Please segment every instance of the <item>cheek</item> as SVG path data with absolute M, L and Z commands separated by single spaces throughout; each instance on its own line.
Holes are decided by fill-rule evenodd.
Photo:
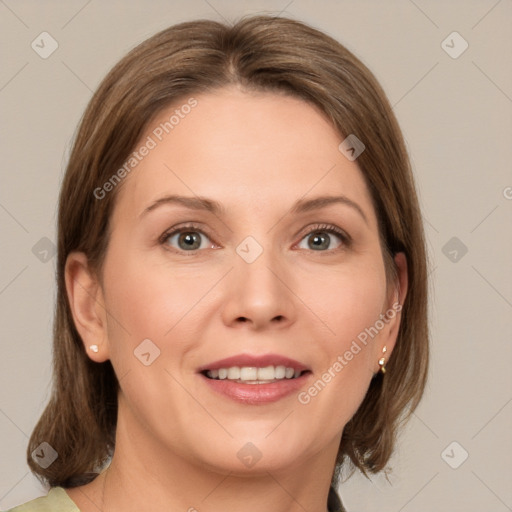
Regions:
M 362 332 L 374 325 L 379 318 L 386 296 L 386 280 L 384 266 L 380 261 L 376 260 L 361 264 L 348 265 L 335 272 L 333 271 L 303 281 L 300 292 L 306 304 L 312 304 L 311 309 L 322 322 L 326 334 L 322 338 L 326 343 L 324 347 L 327 353 L 331 353 L 332 349 L 341 350 Z
M 106 262 L 105 269 L 106 280 L 105 287 L 109 292 L 107 299 L 109 309 L 130 334 L 134 342 L 140 338 L 148 338 L 163 339 L 187 314 L 211 286 L 208 279 L 197 279 L 197 272 L 191 269 L 181 270 L 177 272 L 161 263 L 155 263 L 134 251 L 131 256 L 111 254 L 111 258 Z M 113 328 L 117 331 L 119 327 L 114 321 Z
M 197 278 L 197 273 L 187 272 L 176 273 L 161 264 L 154 264 L 135 250 L 123 252 L 113 250 L 105 261 L 105 288 L 108 292 L 105 301 L 109 313 L 108 324 L 108 337 L 111 362 L 119 379 L 124 399 L 141 424 L 146 423 L 147 419 L 153 417 L 156 409 L 168 431 L 167 435 L 171 437 L 179 432 L 179 421 L 172 415 L 172 411 L 184 409 L 184 403 L 190 398 L 173 377 L 175 368 L 180 368 L 197 336 L 186 330 L 194 316 L 194 306 L 212 285 Z M 117 247 L 124 245 L 117 241 Z M 153 400 L 146 400 L 149 395 Z
M 323 283 L 324 294 L 318 293 L 318 279 L 303 290 L 315 304 L 315 313 L 324 321 L 318 324 L 322 332 L 317 331 L 315 338 L 317 350 L 317 366 L 314 379 L 299 398 L 299 402 L 309 408 L 315 409 L 315 416 L 324 420 L 327 430 L 335 432 L 351 418 L 364 398 L 373 374 L 375 363 L 375 345 L 378 341 L 380 331 L 375 329 L 381 314 L 386 295 L 386 279 L 383 265 L 376 263 L 360 267 L 354 266 L 349 270 L 330 275 Z

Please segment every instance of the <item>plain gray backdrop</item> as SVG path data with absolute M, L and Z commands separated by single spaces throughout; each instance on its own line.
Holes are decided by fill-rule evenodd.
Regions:
M 47 493 L 29 471 L 24 459 L 28 438 L 49 397 L 54 296 L 56 200 L 76 126 L 91 95 L 110 68 L 131 48 L 153 34 L 175 23 L 200 18 L 230 21 L 250 13 L 279 13 L 308 23 L 328 33 L 353 51 L 375 74 L 386 91 L 403 130 L 414 169 L 422 207 L 430 255 L 432 363 L 426 395 L 400 439 L 392 463 L 391 485 L 380 475 L 369 481 L 357 474 L 341 486 L 341 496 L 349 511 L 412 512 L 450 511 L 479 512 L 504 512 L 512 510 L 512 343 L 512 234 L 512 0 L 270 1 L 257 0 L 127 1 L 26 1 L 0 0 L 1 69 L 0 74 L 1 142 L 0 187 L 0 303 L 1 325 L 0 392 L 0 510 Z

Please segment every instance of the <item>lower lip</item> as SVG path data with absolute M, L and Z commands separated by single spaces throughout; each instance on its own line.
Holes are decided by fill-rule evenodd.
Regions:
M 283 379 L 275 382 L 262 384 L 246 384 L 240 383 L 226 379 L 211 379 L 201 374 L 200 375 L 213 390 L 235 401 L 251 405 L 264 404 L 275 402 L 297 392 L 304 386 L 305 382 L 311 374 L 306 373 L 297 378 L 289 379 Z

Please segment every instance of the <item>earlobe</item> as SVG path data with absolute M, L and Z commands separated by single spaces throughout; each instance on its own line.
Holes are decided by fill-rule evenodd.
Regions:
M 75 326 L 81 338 L 88 356 L 95 362 L 103 362 L 109 359 L 107 336 L 107 330 L 106 315 L 101 286 L 94 272 L 90 270 L 86 255 L 81 252 L 71 252 L 67 258 L 65 268 L 65 280 L 67 294 Z

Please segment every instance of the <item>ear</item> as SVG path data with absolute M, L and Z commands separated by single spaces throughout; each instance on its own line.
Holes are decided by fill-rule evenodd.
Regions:
M 378 358 L 383 357 L 388 361 L 397 340 L 401 319 L 401 313 L 408 289 L 408 273 L 407 260 L 404 252 L 399 252 L 394 257 L 397 274 L 395 282 L 390 287 L 387 302 L 387 309 L 383 312 L 387 325 L 382 334 L 379 344 L 379 353 Z M 385 346 L 386 352 L 382 353 Z M 378 365 L 376 371 L 378 371 Z
M 109 353 L 107 339 L 107 315 L 104 303 L 102 288 L 94 272 L 89 269 L 87 257 L 83 252 L 71 252 L 67 258 L 65 268 L 65 280 L 67 294 L 75 326 L 82 340 L 86 352 L 91 359 L 96 362 L 103 362 L 109 359 Z

